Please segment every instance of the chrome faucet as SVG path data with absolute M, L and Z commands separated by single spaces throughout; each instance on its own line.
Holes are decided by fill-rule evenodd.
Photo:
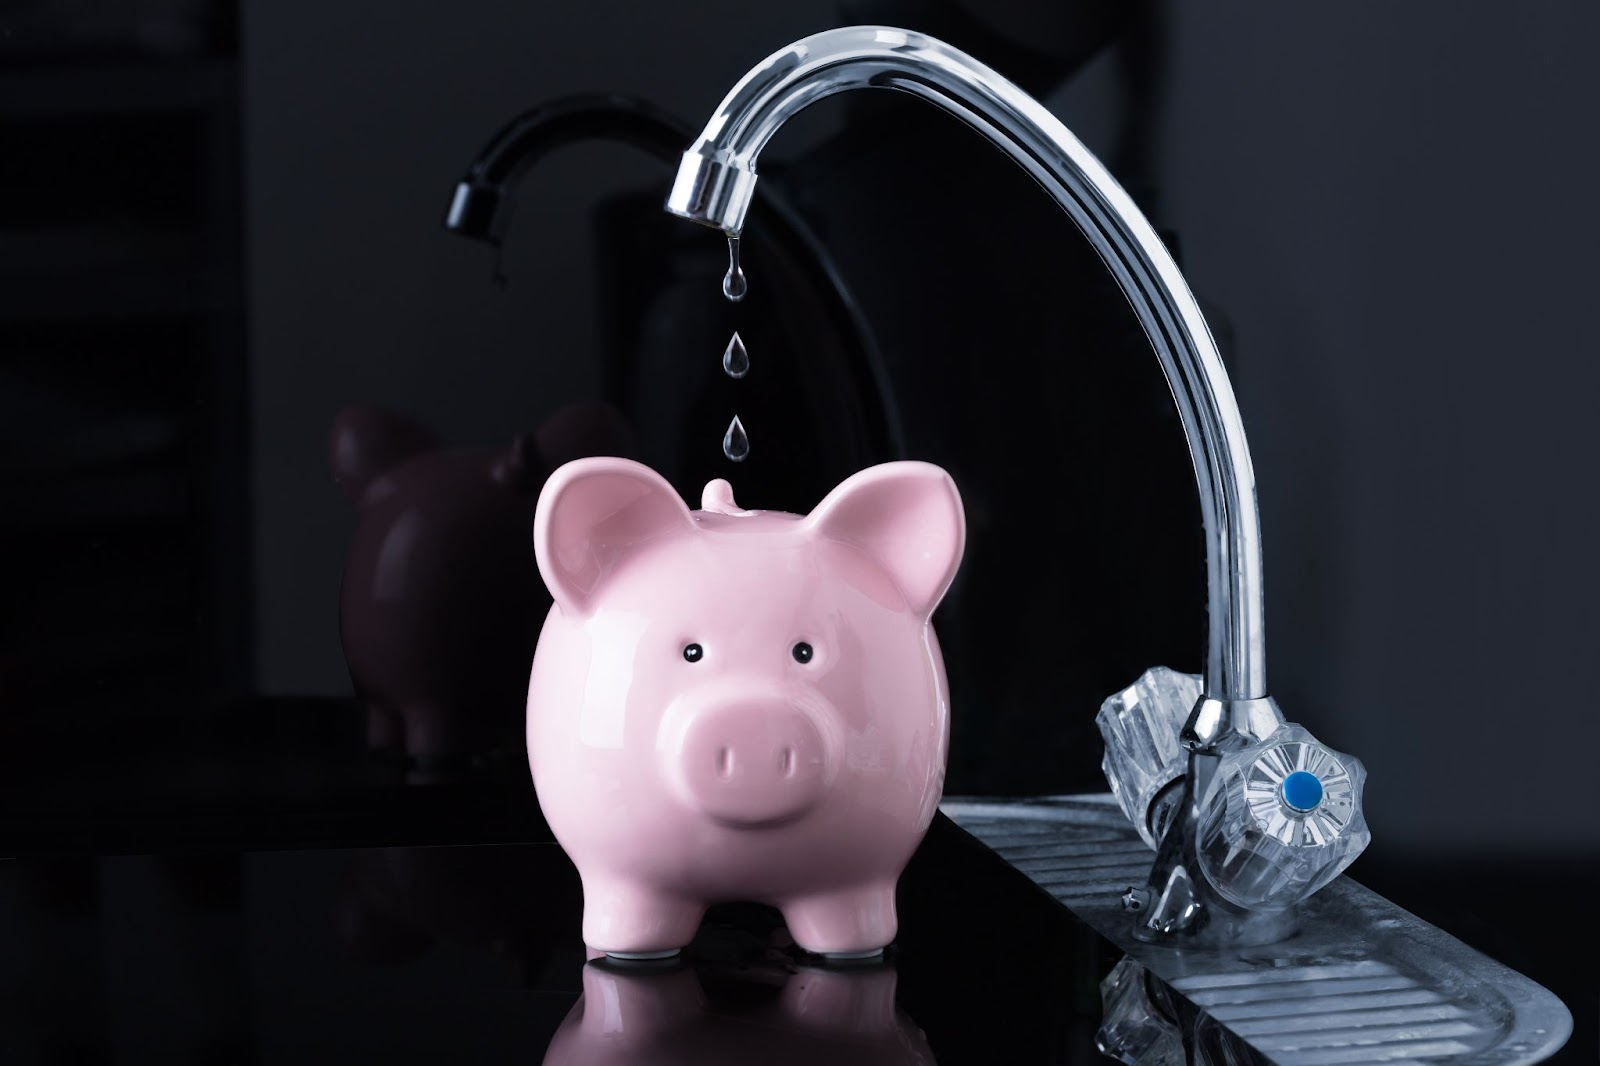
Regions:
M 1263 943 L 1292 933 L 1297 903 L 1341 871 L 1367 841 L 1359 804 L 1362 771 L 1355 759 L 1328 752 L 1296 726 L 1292 738 L 1266 687 L 1260 530 L 1253 471 L 1238 406 L 1211 333 L 1176 264 L 1148 221 L 1094 155 L 1046 108 L 993 70 L 938 40 L 904 29 L 859 25 L 827 31 L 793 43 L 755 67 L 731 90 L 683 158 L 666 204 L 667 211 L 739 237 L 757 180 L 756 161 L 764 145 L 788 119 L 818 99 L 858 88 L 893 88 L 922 98 L 953 114 L 1003 149 L 1072 217 L 1117 279 L 1156 351 L 1180 413 L 1197 479 L 1207 544 L 1209 641 L 1197 700 L 1179 709 L 1148 694 L 1184 691 L 1182 684 L 1146 685 L 1144 700 L 1113 696 L 1106 707 L 1148 719 L 1142 728 L 1175 733 L 1174 759 L 1156 752 L 1118 751 L 1130 730 L 1108 727 L 1106 709 L 1100 716 L 1113 792 L 1158 852 L 1148 885 L 1122 897 L 1142 939 L 1211 944 Z M 1247 824 L 1250 804 L 1262 805 L 1260 783 L 1295 775 L 1321 776 L 1315 786 L 1298 777 L 1293 797 L 1285 784 L 1272 826 Z M 1299 864 L 1301 875 L 1264 875 L 1262 863 Z M 1306 828 L 1308 788 L 1316 794 L 1320 827 Z M 974 189 L 970 201 L 952 209 L 983 211 L 984 191 Z M 1308 743 L 1329 757 L 1308 772 Z M 1328 847 L 1330 833 L 1345 846 L 1313 856 L 1307 848 Z M 1292 855 L 1265 854 L 1272 847 L 1295 849 Z

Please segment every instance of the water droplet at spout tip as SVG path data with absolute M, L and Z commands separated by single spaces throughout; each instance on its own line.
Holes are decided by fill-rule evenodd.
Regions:
M 740 264 L 740 246 L 738 237 L 731 234 L 728 238 L 729 260 L 729 268 L 723 279 L 723 292 L 728 301 L 737 302 L 743 299 L 747 292 L 747 283 Z
M 741 379 L 749 372 L 750 364 L 747 349 L 737 331 L 733 335 L 725 350 L 723 358 L 723 369 L 730 378 Z
M 748 457 L 750 446 L 747 434 L 739 418 L 735 415 L 723 439 L 723 452 L 728 459 L 734 462 L 742 462 Z

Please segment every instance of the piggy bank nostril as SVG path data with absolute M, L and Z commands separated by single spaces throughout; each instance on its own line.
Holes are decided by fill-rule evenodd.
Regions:
M 779 770 L 786 777 L 793 776 L 795 768 L 795 753 L 793 748 L 789 746 L 784 746 L 779 753 Z
M 731 749 L 727 747 L 722 747 L 717 749 L 715 756 L 715 770 L 719 777 L 726 778 L 731 775 L 733 768 L 733 754 Z

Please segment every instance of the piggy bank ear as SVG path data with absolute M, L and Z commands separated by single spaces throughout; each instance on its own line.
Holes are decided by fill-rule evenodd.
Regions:
M 928 619 L 947 590 L 959 566 L 964 547 L 965 519 L 958 491 L 949 475 L 937 466 L 920 462 L 895 462 L 869 468 L 842 482 L 805 519 L 817 535 L 853 544 L 867 552 L 892 576 L 913 610 Z
M 342 409 L 336 416 L 330 430 L 330 462 L 336 482 L 352 501 L 359 503 L 371 485 L 384 475 L 415 456 L 442 447 L 440 440 L 419 423 L 402 414 L 376 407 L 352 406 Z
M 665 479 L 644 465 L 618 457 L 578 459 L 557 469 L 545 483 L 535 512 L 534 537 L 537 566 L 555 602 L 567 610 L 585 614 L 604 580 L 644 545 L 661 537 L 691 533 L 697 529 L 688 507 Z

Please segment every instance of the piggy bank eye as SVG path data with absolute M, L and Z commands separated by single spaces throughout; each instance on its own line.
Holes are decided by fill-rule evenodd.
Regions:
M 697 643 L 690 643 L 683 648 L 683 658 L 687 661 L 692 663 L 700 661 L 703 656 L 703 649 L 701 645 Z
M 813 650 L 812 646 L 805 642 L 797 642 L 792 649 L 792 655 L 797 662 L 804 663 L 810 662 L 813 657 Z

